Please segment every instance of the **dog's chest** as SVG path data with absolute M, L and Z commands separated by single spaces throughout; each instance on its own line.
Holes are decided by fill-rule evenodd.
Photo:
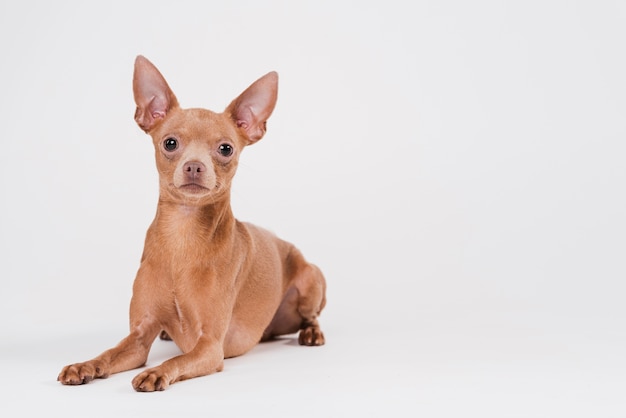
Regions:
M 219 318 L 228 318 L 232 310 L 227 308 L 228 303 L 232 303 L 236 290 L 237 277 L 240 273 L 245 254 L 236 244 L 229 226 L 222 228 L 218 225 L 212 226 L 198 220 L 197 213 L 177 210 L 160 212 L 148 233 L 142 266 L 145 272 L 140 291 L 151 293 L 152 309 L 162 327 L 183 351 L 192 348 L 203 333 L 207 330 L 216 327 L 211 323 Z
M 165 223 L 161 229 L 162 232 L 160 238 L 162 247 L 168 250 L 170 261 L 174 263 L 178 261 L 189 264 L 197 260 L 199 256 L 206 254 L 208 245 L 211 239 L 210 232 L 200 225 L 189 216 L 177 215 L 179 216 L 173 216 Z
M 167 257 L 158 258 L 154 261 L 160 266 L 156 269 L 161 272 L 154 282 L 155 297 L 155 312 L 161 325 L 183 351 L 194 346 L 197 340 L 212 318 L 224 315 L 222 311 L 216 312 L 220 302 L 216 302 L 217 296 L 225 293 L 227 287 L 228 277 L 218 274 L 216 263 L 211 254 L 182 246 L 179 252 L 175 251 L 169 252 Z
M 159 317 L 162 327 L 185 353 L 193 348 L 202 333 L 202 322 L 201 314 L 196 307 L 183 297 L 179 295 L 173 295 L 166 308 L 160 313 Z

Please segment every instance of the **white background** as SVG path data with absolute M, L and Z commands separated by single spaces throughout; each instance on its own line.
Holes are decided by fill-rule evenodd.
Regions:
M 626 7 L 623 2 L 595 1 L 335 1 L 293 2 L 277 1 L 141 1 L 133 2 L 3 1 L 0 5 L 0 331 L 0 412 L 22 417 L 40 409 L 52 416 L 241 416 L 626 417 L 625 251 L 626 247 Z M 300 348 L 290 338 L 257 347 L 245 356 L 227 361 L 225 372 L 177 384 L 160 394 L 137 394 L 130 385 L 135 370 L 79 387 L 64 387 L 54 380 L 63 365 L 91 358 L 126 336 L 128 304 L 146 230 L 156 208 L 157 180 L 150 140 L 133 122 L 132 67 L 136 54 L 144 54 L 162 71 L 183 106 L 220 110 L 257 78 L 273 69 L 280 73 L 279 101 L 263 141 L 244 151 L 234 186 L 233 208 L 237 217 L 266 227 L 295 244 L 326 273 L 329 304 L 321 319 L 329 343 L 321 349 Z M 157 341 L 148 364 L 154 365 L 178 353 L 173 344 Z

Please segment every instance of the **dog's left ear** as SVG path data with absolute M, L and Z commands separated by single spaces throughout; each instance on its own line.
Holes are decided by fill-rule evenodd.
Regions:
M 250 144 L 254 143 L 261 139 L 265 133 L 266 129 L 266 122 L 274 109 L 277 100 L 278 80 L 278 74 L 275 72 L 270 72 L 256 81 L 251 85 L 227 107 L 226 112 L 235 121 L 236 125 L 244 130 L 248 138 Z

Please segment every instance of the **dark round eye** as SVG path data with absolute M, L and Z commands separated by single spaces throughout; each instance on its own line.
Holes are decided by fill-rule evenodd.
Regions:
M 165 139 L 164 144 L 163 142 L 164 148 L 168 151 L 173 151 L 177 149 L 178 147 L 178 141 L 175 139 L 170 137 L 170 138 Z
M 234 150 L 232 146 L 226 143 L 224 143 L 219 146 L 218 150 L 221 156 L 228 157 L 232 155 Z

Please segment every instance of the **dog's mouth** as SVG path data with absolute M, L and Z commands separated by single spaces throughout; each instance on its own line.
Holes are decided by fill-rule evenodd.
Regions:
M 178 187 L 178 189 L 186 193 L 195 194 L 205 194 L 207 193 L 211 190 L 207 188 L 196 183 L 187 183 L 189 184 L 184 184 Z

